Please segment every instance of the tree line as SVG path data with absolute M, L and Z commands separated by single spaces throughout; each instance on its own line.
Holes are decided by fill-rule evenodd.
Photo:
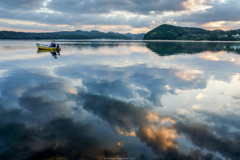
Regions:
M 131 37 L 125 35 L 119 34 L 108 33 L 98 32 L 89 32 L 89 34 L 85 34 L 73 33 L 69 34 L 69 32 L 65 32 L 61 33 L 62 32 L 46 33 L 29 33 L 23 32 L 5 31 L 0 31 L 0 39 L 131 39 Z
M 181 27 L 171 25 L 163 24 L 165 25 L 161 25 L 145 34 L 144 38 L 142 39 L 147 40 L 158 40 L 156 39 L 163 40 L 208 40 L 233 41 L 238 40 L 238 38 L 234 38 L 232 35 L 240 34 L 240 30 L 233 30 L 229 31 L 217 30 L 211 31 L 199 28 Z

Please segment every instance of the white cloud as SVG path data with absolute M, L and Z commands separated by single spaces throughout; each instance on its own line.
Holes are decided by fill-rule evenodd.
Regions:
M 192 109 L 197 109 L 195 110 L 201 109 L 201 106 L 199 105 L 194 105 L 193 104 Z
M 181 115 L 185 115 L 188 114 L 188 110 L 185 109 L 185 108 L 181 108 L 176 110 L 177 114 Z
M 197 100 L 203 99 L 204 98 L 208 96 L 202 93 L 199 93 L 196 97 Z

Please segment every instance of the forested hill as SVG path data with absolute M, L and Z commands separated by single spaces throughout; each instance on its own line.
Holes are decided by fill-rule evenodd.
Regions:
M 182 27 L 164 24 L 163 24 L 145 34 L 144 38 L 142 39 L 147 40 L 226 40 L 224 41 L 233 40 L 239 40 L 231 36 L 233 35 L 238 34 L 240 34 L 240 30 L 233 30 L 229 31 L 217 30 L 212 31 L 206 30 L 200 28 Z
M 79 35 L 65 35 L 53 33 L 28 33 L 22 32 L 6 31 L 0 31 L 0 39 L 88 39 L 90 38 L 85 36 Z
M 89 31 L 82 31 L 79 30 L 75 31 L 66 31 L 50 33 L 29 33 L 23 32 L 5 31 L 0 31 L 0 39 L 129 39 L 127 40 L 131 39 L 131 37 L 124 35 L 121 34 L 107 33 L 97 31 L 93 31 L 87 32 Z
M 89 32 L 87 31 L 76 30 L 78 31 L 65 31 L 55 32 L 53 33 L 64 35 L 80 35 L 88 37 L 91 39 L 131 39 L 131 37 L 121 34 L 109 33 L 111 32 L 107 33 L 101 32 L 94 30 Z

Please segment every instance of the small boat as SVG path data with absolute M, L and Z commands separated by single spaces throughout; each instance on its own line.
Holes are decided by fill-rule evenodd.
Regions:
M 47 45 L 45 45 L 37 43 L 38 44 L 36 44 L 39 50 L 43 50 L 52 51 L 61 51 L 61 50 L 60 46 L 59 49 L 56 45 L 56 47 L 50 47 Z

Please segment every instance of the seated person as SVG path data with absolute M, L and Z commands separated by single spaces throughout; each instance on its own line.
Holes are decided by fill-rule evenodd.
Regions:
M 49 47 L 56 47 L 56 46 L 55 42 L 57 41 L 53 40 L 50 45 Z

